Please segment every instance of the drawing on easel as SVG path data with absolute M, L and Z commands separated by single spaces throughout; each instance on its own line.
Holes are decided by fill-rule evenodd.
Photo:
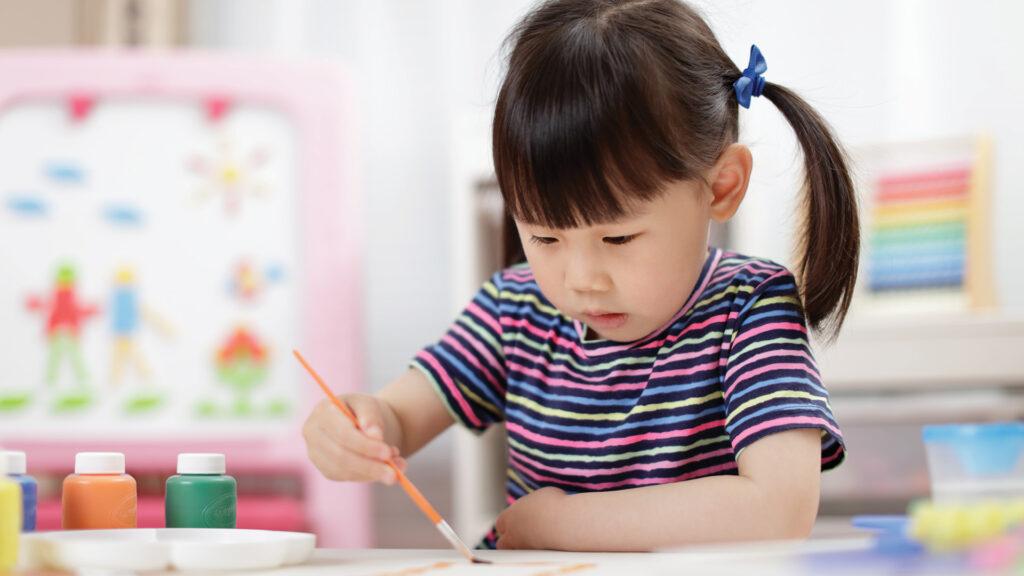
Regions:
M 48 296 L 31 295 L 27 298 L 26 307 L 43 319 L 47 353 L 45 372 L 45 383 L 52 389 L 58 387 L 62 370 L 65 366 L 69 369 L 72 381 L 69 389 L 58 392 L 53 405 L 54 410 L 62 412 L 84 409 L 94 401 L 94 395 L 90 385 L 90 374 L 84 361 L 81 344 L 81 333 L 86 323 L 99 312 L 99 306 L 81 300 L 77 288 L 77 272 L 73 265 L 66 263 L 59 266 L 56 272 L 52 290 Z
M 266 290 L 272 285 L 282 281 L 284 277 L 284 272 L 281 266 L 276 264 L 263 266 L 256 265 L 250 258 L 241 258 L 231 270 L 227 284 L 229 295 L 238 303 L 249 305 L 257 303 Z
M 164 394 L 155 385 L 151 366 L 140 344 L 140 332 L 148 327 L 168 341 L 175 334 L 171 323 L 141 300 L 135 270 L 129 266 L 121 266 L 116 272 L 110 302 L 110 325 L 113 337 L 110 382 L 116 391 L 125 385 L 126 376 L 135 376 L 134 387 L 124 405 L 124 411 L 133 414 L 147 413 L 157 409 L 165 402 Z
M 989 181 L 992 154 L 990 140 L 982 137 L 966 137 L 910 143 L 898 143 L 864 147 L 856 153 L 861 179 L 864 249 L 858 310 L 879 314 L 977 310 L 995 305 L 991 259 Z
M 219 199 L 227 216 L 234 217 L 238 215 L 246 198 L 259 198 L 268 194 L 268 187 L 260 177 L 260 169 L 268 162 L 268 152 L 262 148 L 248 148 L 243 152 L 237 142 L 227 137 L 222 137 L 219 142 L 215 153 L 211 155 L 194 155 L 188 162 L 189 170 L 200 179 L 200 186 L 194 195 L 195 202 L 202 204 L 213 198 Z
M 188 420 L 237 420 L 281 422 L 290 415 L 292 374 L 274 361 L 274 353 L 295 340 L 298 322 L 297 287 L 290 272 L 297 263 L 296 194 L 298 180 L 294 128 L 288 116 L 269 108 L 238 103 L 211 123 L 203 99 L 162 100 L 143 98 L 95 99 L 85 119 L 70 115 L 59 100 L 27 101 L 0 107 L 0 245 L 18 248 L 0 251 L 0 267 L 12 281 L 0 282 L 0 359 L 11 376 L 0 383 L 0 420 L 54 431 L 52 424 L 72 421 L 83 430 L 103 430 L 126 418 L 141 430 L 160 430 Z M 190 164 L 181 162 L 197 151 L 208 152 Z M 200 183 L 206 195 L 192 196 Z
M 204 417 L 279 417 L 287 413 L 288 403 L 282 399 L 274 399 L 264 404 L 258 403 L 253 394 L 262 386 L 267 377 L 271 362 L 271 353 L 267 346 L 251 328 L 244 325 L 238 325 L 229 334 L 217 349 L 214 358 L 214 369 L 218 381 L 230 391 L 232 398 L 229 402 L 219 404 L 214 400 L 208 398 L 200 402 L 197 407 L 198 414 Z

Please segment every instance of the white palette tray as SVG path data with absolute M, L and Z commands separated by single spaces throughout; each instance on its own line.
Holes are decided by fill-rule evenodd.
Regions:
M 24 535 L 22 544 L 23 564 L 27 568 L 46 568 L 62 570 L 101 569 L 112 570 L 231 570 L 264 569 L 304 563 L 315 549 L 315 535 L 306 533 L 235 529 L 168 529 L 65 530 Z

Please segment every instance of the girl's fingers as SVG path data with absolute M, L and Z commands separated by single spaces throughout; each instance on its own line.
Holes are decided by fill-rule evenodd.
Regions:
M 389 484 L 394 483 L 396 479 L 395 473 L 388 465 L 376 460 L 367 458 L 357 453 L 339 446 L 325 439 L 318 442 L 312 442 L 309 446 L 309 456 L 314 465 L 329 479 L 341 481 L 379 481 Z
M 396 480 L 396 475 L 389 465 L 373 460 L 369 459 L 347 450 L 343 458 L 343 464 L 348 474 L 361 481 L 377 481 L 389 485 L 394 484 Z
M 371 438 L 362 432 L 349 425 L 341 429 L 324 429 L 324 433 L 339 446 L 357 453 L 367 458 L 383 461 L 390 459 L 393 455 L 392 447 L 380 440 Z

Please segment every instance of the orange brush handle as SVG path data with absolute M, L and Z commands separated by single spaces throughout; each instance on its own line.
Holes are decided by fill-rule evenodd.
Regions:
M 399 483 L 413 501 L 435 525 L 443 521 L 441 516 L 398 467 L 390 457 L 386 462 L 396 474 Z M 332 392 L 316 371 L 311 367 L 297 350 L 292 351 L 299 362 L 313 378 L 330 400 L 351 422 L 356 428 L 361 430 L 356 416 L 346 404 Z

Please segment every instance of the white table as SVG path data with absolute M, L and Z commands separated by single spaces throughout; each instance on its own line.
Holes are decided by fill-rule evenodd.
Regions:
M 470 565 L 455 553 L 447 550 L 350 549 L 318 549 L 306 564 L 257 574 L 269 576 L 299 575 L 408 576 L 460 576 L 469 574 L 491 576 L 597 576 L 614 575 L 671 576 L 689 575 L 756 576 L 819 574 L 876 574 L 893 571 L 892 566 L 867 556 L 872 542 L 866 538 L 816 540 L 799 543 L 772 543 L 691 548 L 684 550 L 644 554 L 630 553 L 571 553 L 540 551 L 481 551 L 478 555 L 495 563 L 491 565 Z M 957 567 L 942 568 L 931 564 L 920 571 L 900 572 L 955 575 L 972 573 Z

